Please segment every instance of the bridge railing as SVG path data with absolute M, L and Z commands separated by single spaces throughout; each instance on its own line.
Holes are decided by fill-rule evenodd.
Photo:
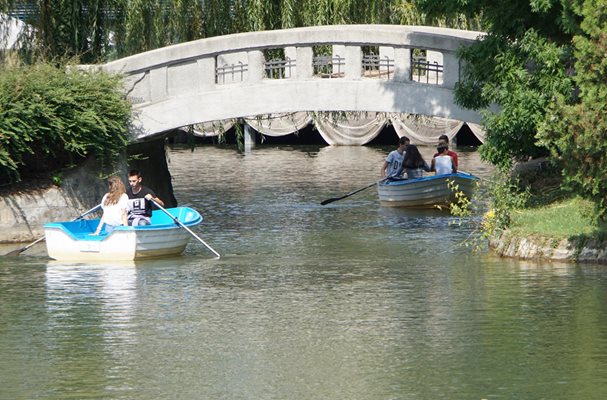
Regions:
M 285 79 L 293 77 L 293 73 L 296 67 L 296 60 L 291 60 L 288 56 L 286 59 L 273 59 L 265 62 L 264 65 L 265 73 L 265 77 L 269 79 Z
M 395 60 L 387 56 L 379 56 L 381 55 L 370 53 L 372 54 L 364 54 L 362 61 L 363 77 L 369 78 L 392 79 L 394 76 L 394 72 Z
M 129 99 L 136 104 L 153 103 L 171 97 L 219 90 L 226 85 L 258 84 L 279 79 L 305 81 L 321 78 L 341 79 L 360 82 L 371 79 L 380 79 L 418 85 L 434 85 L 449 89 L 454 87 L 460 76 L 460 63 L 456 54 L 458 47 L 471 44 L 482 33 L 441 28 L 406 26 L 368 25 L 348 25 L 344 26 L 328 26 L 236 34 L 199 40 L 159 49 L 129 57 L 106 64 L 102 68 L 109 71 L 119 72 L 125 75 L 125 84 Z M 285 55 L 281 58 L 265 59 L 264 51 L 274 51 Z M 329 49 L 331 54 L 315 55 L 318 48 Z M 367 48 L 379 49 L 378 54 L 364 54 Z
M 237 82 L 244 81 L 245 74 L 247 70 L 248 65 L 241 62 L 236 63 L 238 64 L 225 64 L 221 66 L 216 67 L 216 84 L 225 84 L 231 82 Z

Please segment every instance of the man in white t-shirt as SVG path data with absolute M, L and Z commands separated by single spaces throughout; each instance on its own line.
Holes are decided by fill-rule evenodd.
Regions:
M 380 176 L 383 179 L 400 179 L 402 174 L 402 166 L 404 159 L 405 155 L 405 151 L 406 146 L 411 142 L 407 137 L 403 136 L 399 138 L 399 140 L 397 149 L 389 153 L 381 169 Z

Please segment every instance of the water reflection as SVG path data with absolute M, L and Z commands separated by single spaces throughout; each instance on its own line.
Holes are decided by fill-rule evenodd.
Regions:
M 128 327 L 136 302 L 136 270 L 135 263 L 121 262 L 117 264 L 98 263 L 74 264 L 67 264 L 56 261 L 49 261 L 46 268 L 45 279 L 47 302 L 47 307 L 50 315 L 57 319 L 55 326 L 61 326 L 62 317 L 70 318 L 69 314 L 84 305 L 98 307 L 95 313 L 104 318 L 99 328 L 112 327 L 107 331 L 102 333 L 106 339 L 129 339 L 120 335 L 125 332 L 119 328 L 123 325 Z
M 65 264 L 55 261 L 47 262 L 45 277 L 46 305 L 48 318 L 46 323 L 47 335 L 46 341 L 53 354 L 53 363 L 61 373 L 56 379 L 55 385 L 64 390 L 84 396 L 108 393 L 108 387 L 122 378 L 129 370 L 123 362 L 123 357 L 128 348 L 136 343 L 137 337 L 133 328 L 134 311 L 137 305 L 136 268 L 134 263 L 106 264 L 107 263 Z M 83 372 L 88 376 L 83 384 L 81 378 Z
M 448 215 L 434 210 L 403 210 L 380 207 L 373 189 L 323 208 L 319 201 L 375 181 L 388 148 L 320 148 L 312 146 L 259 147 L 244 156 L 231 149 L 211 147 L 170 151 L 172 180 L 179 202 L 200 209 L 206 220 L 195 230 L 223 255 L 214 261 L 202 244 L 192 240 L 182 257 L 145 261 L 135 265 L 71 264 L 24 257 L 0 262 L 0 398 L 103 398 L 136 400 L 156 398 L 211 399 L 482 399 L 599 399 L 607 392 L 607 297 L 607 270 L 603 267 L 506 260 L 461 246 L 471 229 L 454 223 Z M 461 153 L 470 172 L 487 173 L 477 155 Z

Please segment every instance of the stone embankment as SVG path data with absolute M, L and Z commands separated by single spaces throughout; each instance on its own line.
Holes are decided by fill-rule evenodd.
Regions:
M 7 189 L 0 194 L 0 244 L 30 242 L 44 235 L 43 226 L 46 222 L 71 220 L 100 203 L 103 196 L 107 191 L 107 182 L 101 178 L 101 170 L 94 158 L 89 158 L 82 165 L 64 172 L 59 187 L 48 182 L 36 187 L 33 182 L 29 182 L 26 188 L 19 189 L 18 187 Z M 163 139 L 148 142 L 129 145 L 127 153 L 114 168 L 114 173 L 122 177 L 126 186 L 128 169 L 138 169 L 143 172 L 144 184 L 152 188 L 168 208 L 178 205 L 173 192 Z
M 515 235 L 509 231 L 504 231 L 498 236 L 491 239 L 489 245 L 492 250 L 500 256 L 527 259 L 547 260 L 567 262 L 594 263 L 607 264 L 607 241 L 577 239 L 571 240 L 566 239 L 558 240 L 552 238 L 536 236 L 530 237 L 523 237 Z
M 39 188 L 24 190 L 14 190 L 0 196 L 0 243 L 13 243 L 31 241 L 43 235 L 43 224 L 52 221 L 70 220 L 76 218 L 80 214 L 98 204 L 103 195 L 107 190 L 107 184 L 98 177 L 97 167 L 95 161 L 91 159 L 79 168 L 68 171 L 64 175 L 60 186 L 46 184 Z

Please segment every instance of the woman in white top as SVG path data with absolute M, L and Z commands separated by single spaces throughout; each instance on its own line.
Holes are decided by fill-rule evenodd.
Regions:
M 432 160 L 431 166 L 431 170 L 435 171 L 436 175 L 456 173 L 457 169 L 454 162 L 452 157 L 448 153 L 448 147 L 446 143 L 442 141 L 440 141 L 437 147 L 437 154 Z
M 108 179 L 109 191 L 103 197 L 101 205 L 103 210 L 103 214 L 95 233 L 92 235 L 99 235 L 104 224 L 106 233 L 111 233 L 116 226 L 123 225 L 128 225 L 127 219 L 128 197 L 126 194 L 125 186 L 120 178 L 116 176 L 112 176 Z

